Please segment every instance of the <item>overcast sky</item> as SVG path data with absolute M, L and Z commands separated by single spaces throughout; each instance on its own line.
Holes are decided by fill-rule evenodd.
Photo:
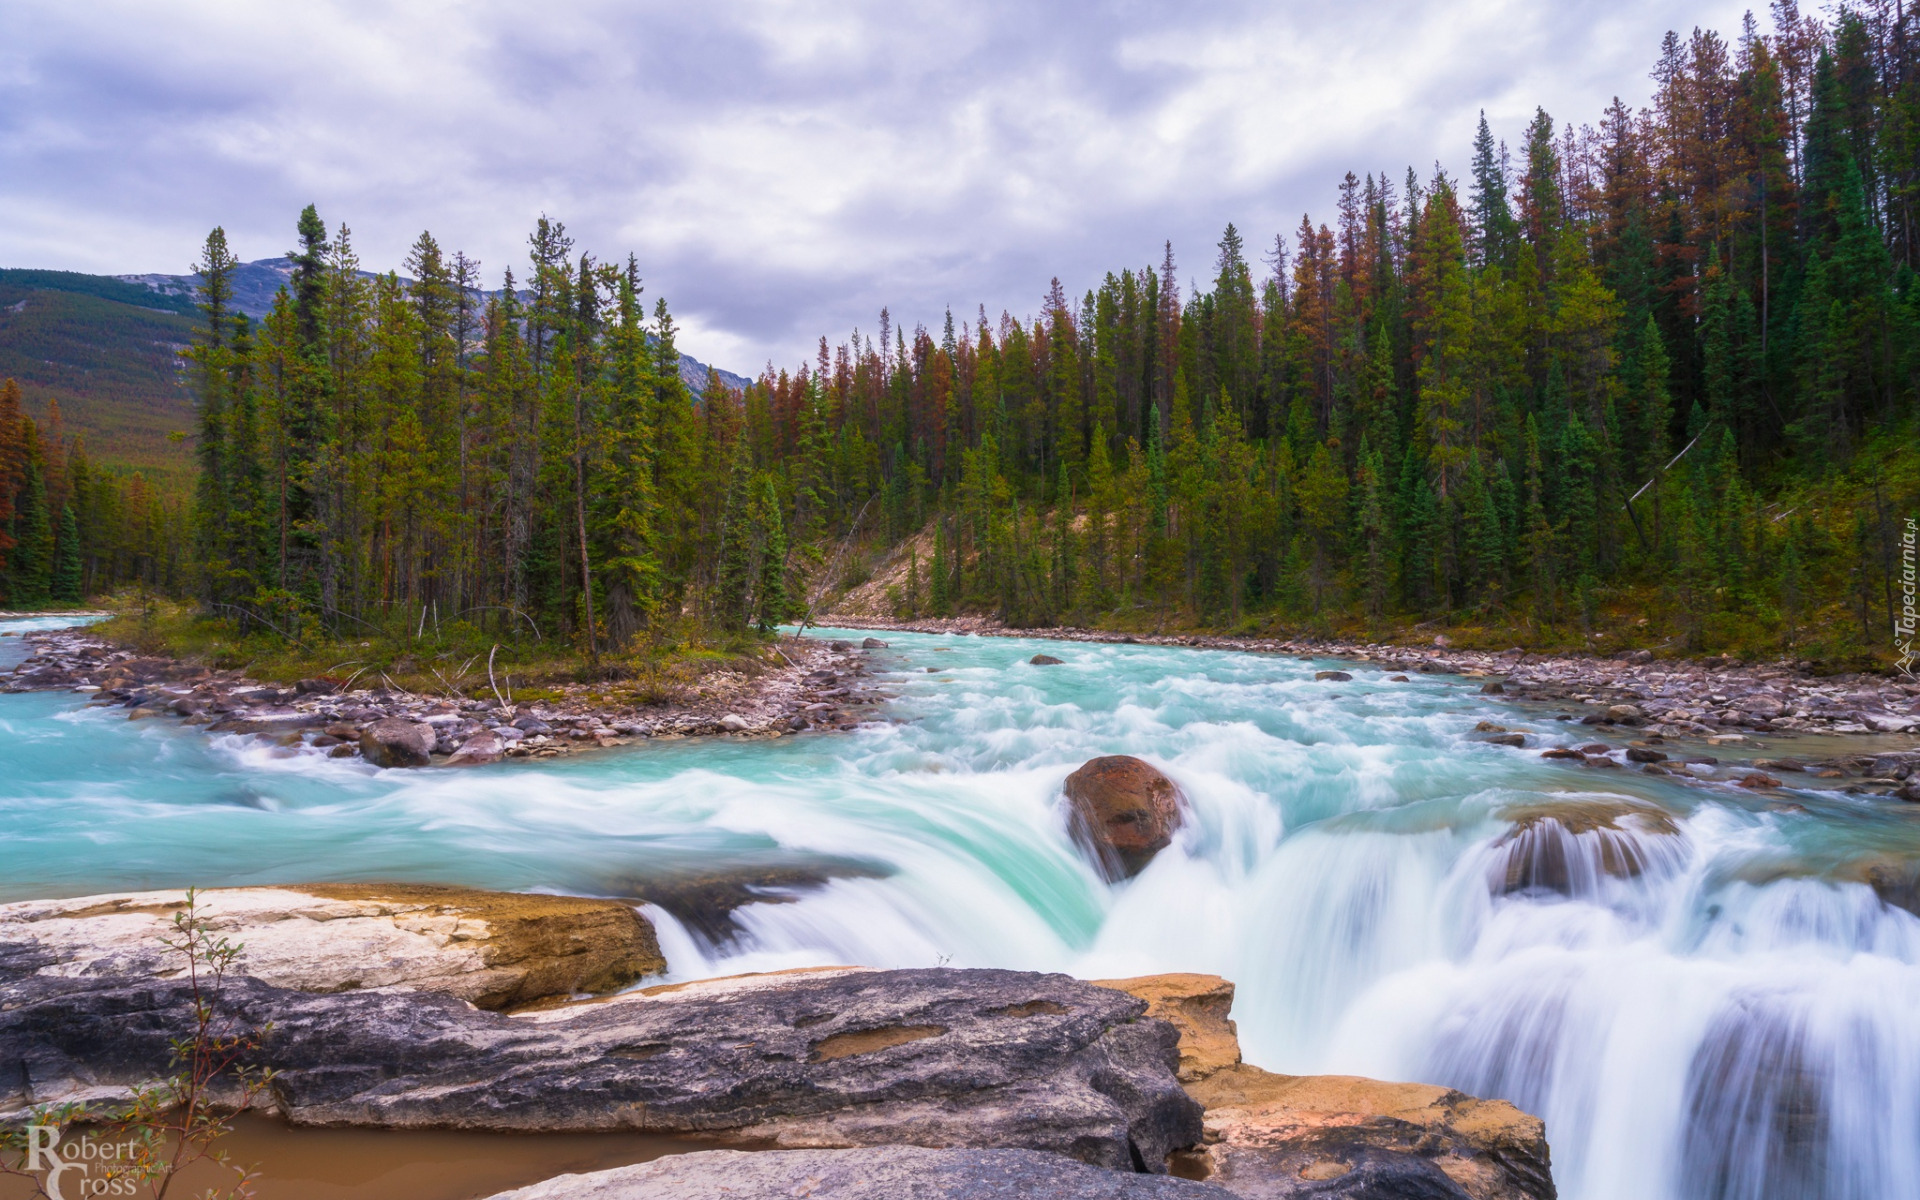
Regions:
M 1479 110 L 1513 143 L 1538 103 L 1561 122 L 1593 122 L 1614 94 L 1642 106 L 1662 32 L 1704 25 L 1737 36 L 1742 4 L 1661 0 L 1348 0 L 1344 3 L 859 3 L 546 0 L 538 4 L 325 0 L 7 0 L 0 8 L 0 264 L 112 273 L 187 270 L 209 228 L 219 223 L 246 260 L 285 252 L 299 207 L 312 201 L 331 225 L 347 222 L 367 268 L 397 267 L 421 229 L 481 260 L 488 279 L 525 267 L 525 233 L 543 211 L 599 256 L 638 255 L 649 296 L 666 295 L 684 329 L 683 349 L 743 374 L 808 359 L 818 338 L 874 328 L 879 307 L 937 329 L 944 310 L 1033 313 L 1055 273 L 1075 295 L 1119 267 L 1159 261 L 1161 239 L 1172 238 L 1183 279 L 1206 276 L 1222 226 L 1231 219 L 1256 247 L 1296 228 L 1304 211 L 1330 221 L 1341 174 L 1464 166 Z

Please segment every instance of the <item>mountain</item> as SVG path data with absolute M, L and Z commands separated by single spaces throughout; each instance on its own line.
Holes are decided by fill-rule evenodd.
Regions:
M 158 488 L 176 493 L 184 489 L 192 467 L 191 443 L 168 435 L 192 431 L 194 419 L 192 396 L 184 385 L 180 355 L 192 338 L 191 302 L 155 294 L 112 278 L 51 271 L 0 270 L 0 380 L 11 376 L 20 383 L 29 415 L 44 422 L 52 401 L 58 402 L 66 432 L 83 437 L 90 456 L 103 466 L 141 470 Z
M 263 318 L 270 309 L 277 293 L 289 283 L 292 271 L 291 259 L 281 256 L 240 264 L 234 275 L 234 306 L 256 320 Z M 110 277 L 111 281 L 145 289 L 161 303 L 186 302 L 190 310 L 198 279 L 197 275 L 132 274 Z M 680 375 L 689 388 L 698 394 L 706 385 L 709 366 L 682 352 L 680 359 Z M 715 367 L 722 382 L 733 389 L 745 388 L 751 381 L 746 377 Z M 361 271 L 360 277 L 374 279 L 374 273 Z M 530 293 L 520 292 L 520 298 L 527 299 Z

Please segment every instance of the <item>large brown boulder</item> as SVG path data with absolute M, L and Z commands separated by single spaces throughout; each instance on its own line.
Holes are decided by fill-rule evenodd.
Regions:
M 376 767 L 419 767 L 428 765 L 438 736 L 431 726 L 399 717 L 387 717 L 369 725 L 359 734 L 363 758 Z
M 1157 768 L 1132 756 L 1107 756 L 1088 761 L 1066 778 L 1065 793 L 1070 805 L 1070 828 L 1075 839 L 1087 850 L 1109 881 L 1136 876 L 1160 850 L 1166 847 L 1181 824 L 1184 797 L 1177 785 Z

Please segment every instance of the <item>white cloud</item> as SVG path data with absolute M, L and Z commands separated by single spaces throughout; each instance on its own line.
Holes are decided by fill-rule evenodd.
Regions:
M 1031 311 L 1054 273 L 1077 292 L 1107 270 L 1157 259 L 1160 239 L 1173 238 L 1186 277 L 1203 276 L 1220 228 L 1233 219 L 1255 244 L 1296 225 L 1303 210 L 1328 219 L 1340 173 L 1463 165 L 1479 109 L 1511 140 L 1539 103 L 1563 121 L 1592 122 L 1614 93 L 1640 104 L 1661 33 L 1702 23 L 1735 32 L 1740 6 L 1640 0 L 1544 5 L 1505 0 L 1442 4 L 1359 0 L 1343 5 L 1205 3 L 1164 10 L 1138 4 L 916 6 L 781 0 L 702 6 L 554 1 L 537 8 L 508 4 L 200 3 L 15 3 L 0 54 L 0 263 L 100 271 L 179 270 L 216 222 L 248 258 L 282 252 L 301 204 L 350 225 L 368 266 L 396 266 L 421 228 L 483 260 L 489 275 L 525 263 L 525 232 L 541 211 L 565 221 L 582 249 L 640 256 L 649 291 L 675 304 L 691 351 L 742 372 L 806 359 L 821 332 L 837 341 L 889 303 L 900 320 L 938 323 L 941 308 Z

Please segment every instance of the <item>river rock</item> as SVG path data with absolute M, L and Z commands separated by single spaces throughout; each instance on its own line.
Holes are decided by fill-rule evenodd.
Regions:
M 380 768 L 428 766 L 438 735 L 432 726 L 400 717 L 386 717 L 365 727 L 360 734 L 360 748 L 365 760 Z
M 566 1175 L 497 1196 L 491 1200 L 757 1200 L 761 1198 L 807 1197 L 816 1200 L 1185 1200 L 1234 1200 L 1233 1193 L 1213 1185 L 1157 1175 L 1124 1174 L 1092 1167 L 1058 1155 L 1025 1150 L 931 1149 L 909 1145 L 851 1150 L 805 1150 L 750 1152 L 721 1150 L 669 1156 L 650 1162 L 588 1174 Z
M 197 893 L 197 911 L 214 933 L 241 945 L 234 969 L 279 988 L 322 993 L 377 987 L 441 992 L 485 1008 L 500 1009 L 578 993 L 610 991 L 666 969 L 652 927 L 632 906 L 615 901 L 416 885 L 320 884 L 295 887 L 214 889 Z M 173 977 L 182 965 L 178 955 L 160 944 L 186 903 L 184 893 L 162 891 L 0 905 L 0 979 L 12 972 L 50 978 Z
M 480 765 L 497 761 L 504 756 L 505 746 L 501 738 L 493 731 L 482 731 L 469 738 L 456 749 L 447 760 L 446 765 L 452 767 Z
M 1063 665 L 1063 660 L 1051 655 L 1041 653 L 1033 656 L 1028 662 L 1033 666 Z
M 1164 1172 L 1168 1155 L 1200 1141 L 1200 1109 L 1175 1079 L 1177 1031 L 1145 1016 L 1146 1002 L 1060 975 L 940 968 L 891 972 L 841 967 L 664 986 L 515 1016 L 480 1010 L 451 995 L 365 991 L 323 995 L 278 988 L 247 976 L 229 978 L 222 1003 L 240 1028 L 272 1027 L 256 1058 L 276 1071 L 274 1101 L 292 1124 L 517 1131 L 644 1131 L 784 1149 L 910 1145 L 1057 1151 L 1100 1168 Z M 171 1039 L 184 1035 L 192 1016 L 186 984 L 141 975 L 50 976 L 0 966 L 0 1120 L 33 1104 L 111 1094 L 168 1070 Z
M 1548 801 L 1505 807 L 1497 815 L 1512 825 L 1495 843 L 1490 885 L 1495 895 L 1540 889 L 1571 895 L 1586 889 L 1602 875 L 1622 879 L 1638 877 L 1658 863 L 1666 863 L 1682 852 L 1682 833 L 1672 814 L 1650 804 L 1622 799 Z M 1585 761 L 1615 765 L 1611 759 L 1592 757 Z
M 1321 670 L 1315 672 L 1315 681 L 1347 682 L 1352 680 L 1352 675 L 1348 672 L 1337 670 Z
M 864 638 L 861 644 L 862 648 L 868 650 L 888 648 L 888 643 L 880 639 L 870 636 Z
M 1196 1082 L 1221 1069 L 1242 1062 L 1235 1023 L 1229 1018 L 1235 991 L 1234 984 L 1216 975 L 1172 973 L 1132 978 L 1095 981 L 1097 985 L 1121 991 L 1148 1002 L 1148 1016 L 1167 1021 L 1179 1032 L 1179 1079 L 1184 1083 Z
M 1073 836 L 1092 856 L 1096 865 L 1110 881 L 1132 877 L 1140 872 L 1157 852 L 1166 847 L 1182 821 L 1183 796 L 1177 785 L 1154 766 L 1132 756 L 1107 756 L 1090 760 L 1066 778 L 1065 793 L 1071 807 L 1070 825 Z

